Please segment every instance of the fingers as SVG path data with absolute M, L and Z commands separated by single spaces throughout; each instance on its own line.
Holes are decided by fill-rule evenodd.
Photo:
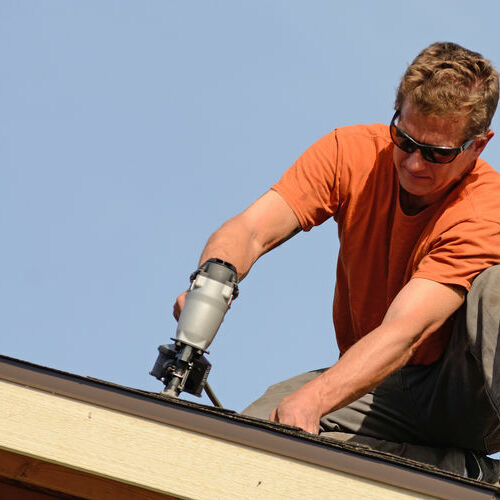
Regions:
M 291 394 L 284 398 L 276 408 L 272 410 L 269 419 L 271 421 L 299 428 L 309 433 L 318 434 L 319 430 L 319 422 L 321 415 L 317 409 L 302 401 L 296 401 L 297 395 L 295 394 Z
M 173 310 L 173 314 L 174 318 L 178 321 L 182 310 L 184 306 L 186 298 L 188 292 L 186 291 L 177 297 L 175 304 L 174 302 Z

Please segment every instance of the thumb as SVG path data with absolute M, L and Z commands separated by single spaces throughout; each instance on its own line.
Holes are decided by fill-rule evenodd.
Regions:
M 279 424 L 279 420 L 277 408 L 273 409 L 269 417 L 270 421 L 278 422 Z
M 186 291 L 177 297 L 177 298 L 175 303 L 173 307 L 173 315 L 174 317 L 178 322 L 180 314 L 184 306 L 184 305 L 188 291 Z

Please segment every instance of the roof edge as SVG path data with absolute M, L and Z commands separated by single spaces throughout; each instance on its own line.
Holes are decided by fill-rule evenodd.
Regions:
M 312 435 L 291 427 L 241 415 L 229 410 L 221 410 L 181 400 L 161 397 L 157 394 L 129 388 L 88 377 L 84 377 L 0 355 L 0 378 L 5 380 L 88 403 L 218 438 L 349 474 L 385 483 L 397 487 L 443 498 L 456 499 L 474 499 L 499 498 L 500 488 L 486 483 L 460 477 L 417 462 L 389 455 L 370 451 L 351 444 L 339 443 Z

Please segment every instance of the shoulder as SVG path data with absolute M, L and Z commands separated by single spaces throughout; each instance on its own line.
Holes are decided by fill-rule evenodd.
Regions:
M 494 170 L 488 163 L 481 159 L 478 159 L 473 169 L 462 181 L 448 198 L 447 207 L 443 215 L 452 216 L 461 220 L 489 221 L 495 224 L 500 224 L 500 173 Z
M 376 124 L 366 125 L 361 124 L 339 127 L 327 133 L 312 144 L 307 150 L 323 150 L 325 151 L 347 149 L 351 146 L 358 149 L 361 147 L 375 151 L 383 149 L 392 144 L 389 132 L 389 126 L 377 123 Z
M 295 163 L 294 167 L 311 173 L 318 170 L 330 173 L 335 172 L 344 172 L 349 178 L 351 174 L 359 176 L 371 171 L 376 164 L 380 163 L 392 165 L 392 157 L 393 145 L 390 138 L 388 126 L 383 124 L 374 124 L 370 125 L 352 125 L 336 128 L 322 137 L 305 150 Z
M 337 140 L 341 143 L 357 143 L 369 145 L 372 145 L 376 148 L 384 148 L 393 143 L 391 142 L 389 131 L 389 127 L 387 125 L 379 123 L 368 125 L 363 125 L 363 124 L 347 126 L 338 128 L 334 130 Z
M 372 170 L 375 165 L 382 164 L 386 167 L 392 166 L 393 158 L 393 144 L 390 137 L 388 125 L 377 123 L 369 125 L 356 125 L 339 128 L 335 130 L 337 152 L 339 163 L 349 170 L 357 171 L 367 173 Z
M 335 130 L 337 153 L 337 161 L 340 183 L 340 190 L 341 198 L 345 200 L 363 194 L 371 199 L 383 193 L 391 192 L 394 180 L 393 155 L 393 145 L 389 132 L 389 126 L 382 124 L 377 123 L 369 125 L 356 125 L 339 128 Z

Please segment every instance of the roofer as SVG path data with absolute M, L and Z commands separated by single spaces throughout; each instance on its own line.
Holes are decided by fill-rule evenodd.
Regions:
M 334 218 L 338 224 L 340 244 L 333 310 L 335 330 L 341 357 L 331 368 L 307 373 L 270 387 L 263 397 L 248 407 L 244 413 L 418 460 L 464 475 L 496 482 L 499 464 L 485 456 L 500 450 L 500 267 L 491 267 L 500 263 L 500 174 L 478 157 L 494 134 L 489 127 L 498 102 L 498 74 L 490 63 L 479 54 L 452 43 L 434 43 L 419 54 L 405 72 L 397 92 L 394 115 L 389 127 L 381 124 L 349 126 L 332 131 L 309 148 L 270 190 L 243 212 L 228 221 L 210 237 L 199 263 L 216 256 L 234 264 L 241 280 L 260 256 L 299 232 Z M 173 308 L 177 318 L 186 294 L 182 294 Z

